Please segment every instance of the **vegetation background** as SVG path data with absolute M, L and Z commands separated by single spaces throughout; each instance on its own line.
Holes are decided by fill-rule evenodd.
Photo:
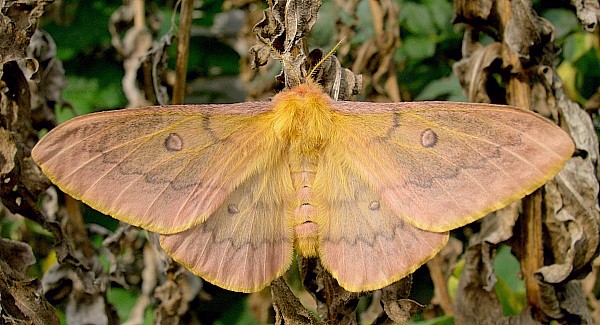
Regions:
M 394 0 L 304 1 L 319 14 L 303 26 L 305 33 L 293 44 L 300 50 L 319 48 L 327 52 L 342 40 L 336 55 L 342 66 L 363 77 L 358 99 L 373 101 L 423 100 L 484 101 L 548 108 L 544 115 L 555 118 L 567 131 L 579 130 L 578 161 L 564 181 L 555 185 L 567 207 L 570 201 L 561 189 L 575 183 L 578 202 L 569 219 L 549 222 L 546 213 L 537 213 L 539 232 L 532 233 L 526 211 L 510 225 L 475 223 L 453 233 L 455 239 L 442 254 L 412 275 L 412 289 L 405 283 L 399 288 L 411 294 L 380 292 L 370 295 L 326 299 L 318 289 L 304 289 L 306 262 L 289 272 L 286 286 L 250 295 L 226 292 L 190 275 L 157 250 L 155 237 L 93 211 L 52 189 L 37 200 L 49 184 L 27 157 L 38 135 L 71 117 L 101 110 L 169 102 L 176 87 L 176 48 L 180 13 L 175 1 L 101 0 L 23 1 L 0 0 L 0 47 L 1 81 L 0 168 L 1 184 L 0 233 L 3 240 L 0 249 L 0 323 L 141 324 L 256 324 L 283 321 L 290 324 L 304 322 L 383 324 L 410 318 L 413 324 L 449 324 L 476 321 L 535 323 L 547 322 L 600 324 L 598 241 L 597 136 L 594 130 L 600 106 L 600 42 L 598 1 L 525 1 L 519 2 L 499 1 Z M 274 59 L 258 69 L 260 44 L 252 30 L 262 19 L 268 3 L 246 0 L 191 1 L 193 7 L 185 103 L 217 103 L 264 99 L 273 95 L 281 68 Z M 553 210 L 552 189 L 548 187 L 536 203 Z M 512 229 L 497 241 L 490 241 L 490 228 Z M 536 22 L 529 31 L 524 24 L 510 24 L 511 19 Z M 507 214 L 516 215 L 533 205 L 526 202 L 523 208 L 516 206 Z M 536 42 L 519 47 L 515 39 L 528 40 L 536 34 Z M 298 297 L 305 306 L 284 302 L 284 297 Z M 492 12 L 488 17 L 475 16 L 473 7 Z M 540 248 L 539 255 L 527 256 L 527 246 Z M 576 104 L 577 114 L 564 110 Z M 548 272 L 538 272 L 542 266 L 554 267 Z M 529 90 L 522 101 L 523 84 Z M 304 316 L 303 320 L 293 319 L 292 314 Z

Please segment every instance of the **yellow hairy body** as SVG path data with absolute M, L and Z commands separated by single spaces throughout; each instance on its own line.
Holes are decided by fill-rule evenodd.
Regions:
M 274 98 L 273 123 L 273 130 L 278 141 L 284 141 L 284 147 L 289 148 L 287 159 L 292 174 L 293 184 L 296 194 L 296 200 L 293 213 L 295 236 L 294 244 L 297 252 L 303 256 L 312 257 L 317 257 L 318 235 L 318 227 L 315 223 L 318 209 L 315 205 L 313 192 L 316 169 L 325 146 L 335 146 L 333 133 L 335 129 L 333 125 L 336 113 L 331 110 L 331 99 L 323 93 L 318 85 L 310 83 L 298 87 L 295 92 L 282 93 Z

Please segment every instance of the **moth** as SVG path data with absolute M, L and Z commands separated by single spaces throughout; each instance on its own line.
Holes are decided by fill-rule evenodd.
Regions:
M 94 208 L 117 219 L 160 234 L 160 244 L 174 259 L 207 281 L 232 291 L 251 292 L 261 290 L 290 267 L 294 253 L 308 257 L 317 257 L 344 289 L 357 292 L 379 289 L 408 275 L 436 254 L 446 244 L 449 230 L 465 225 L 530 193 L 553 177 L 573 153 L 574 146 L 569 136 L 552 122 L 532 112 L 505 106 L 467 103 L 435 102 L 376 103 L 333 101 L 317 83 L 309 81 L 276 95 L 271 101 L 230 104 L 164 106 L 95 113 L 73 119 L 50 131 L 33 149 L 32 156 L 48 177 L 65 192 Z

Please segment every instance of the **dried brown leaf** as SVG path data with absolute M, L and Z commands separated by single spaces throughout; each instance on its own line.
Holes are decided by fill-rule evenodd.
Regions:
M 249 311 L 255 320 L 260 324 L 273 323 L 275 315 L 273 309 L 273 302 L 271 290 L 268 287 L 260 291 L 250 294 L 247 301 L 249 309 Z
M 395 322 L 400 323 L 408 322 L 415 314 L 423 310 L 424 306 L 410 299 L 407 299 L 410 293 L 412 284 L 412 277 L 410 275 L 396 282 L 381 289 L 382 294 L 381 297 L 381 303 L 383 304 L 383 308 L 388 317 Z
M 158 299 L 160 303 L 154 311 L 155 319 L 155 324 L 178 324 L 188 316 L 189 306 L 190 302 L 198 295 L 202 287 L 202 280 L 193 274 L 183 266 L 175 263 L 171 260 L 166 270 L 167 280 L 154 290 L 154 297 Z
M 317 18 L 317 13 L 321 4 L 321 0 L 292 0 L 288 1 L 282 0 L 277 0 L 273 2 L 273 6 L 265 10 L 263 18 L 259 23 L 255 25 L 254 31 L 263 44 L 257 46 L 266 47 L 270 50 L 269 44 L 275 50 L 284 55 L 291 52 L 293 47 L 303 46 L 298 44 L 304 38 L 308 35 Z
M 583 27 L 589 32 L 591 32 L 595 30 L 600 20 L 600 3 L 596 0 L 571 0 L 571 4 L 576 8 L 577 17 L 579 18 Z
M 29 44 L 29 39 L 34 32 L 37 26 L 37 20 L 44 11 L 45 7 L 55 0 L 48 0 L 30 1 L 22 0 L 2 0 L 0 3 L 0 77 L 2 77 L 2 65 L 10 61 L 16 61 L 24 58 L 26 49 Z
M 317 302 L 317 314 L 322 321 L 327 323 L 342 324 L 355 324 L 357 320 L 355 309 L 361 294 L 345 291 L 337 282 L 323 267 L 318 259 L 314 258 L 308 258 L 298 257 L 298 263 L 302 281 L 304 286 Z M 274 304 L 278 303 L 275 300 Z
M 41 287 L 38 280 L 25 275 L 26 269 L 36 262 L 31 247 L 27 244 L 2 238 L 0 241 L 0 297 L 2 298 L 0 312 L 0 323 L 5 324 L 60 324 L 59 320 L 52 307 L 45 299 L 41 299 Z
M 497 321 L 502 319 L 502 307 L 492 288 L 495 281 L 495 277 L 489 263 L 490 245 L 482 242 L 480 236 L 475 235 L 464 255 L 465 264 L 460 279 L 456 294 L 456 299 L 454 303 L 455 309 L 455 322 L 458 324 L 499 324 Z
M 61 93 L 66 86 L 66 81 L 65 72 L 61 61 L 56 58 L 57 50 L 56 45 L 51 35 L 44 31 L 40 30 L 36 30 L 32 36 L 29 46 L 27 48 L 27 59 L 22 62 L 35 62 L 35 69 L 30 69 L 32 76 L 27 78 L 31 96 L 32 123 L 35 125 L 39 123 L 43 123 L 49 120 L 53 124 L 41 126 L 50 128 L 56 125 L 56 121 L 52 115 L 56 105 L 62 105 L 70 106 L 61 98 Z M 22 70 L 27 72 L 26 65 L 21 64 Z
M 317 72 L 321 77 L 309 76 L 313 69 L 313 63 L 317 63 L 323 56 L 322 52 L 307 53 L 305 39 L 316 20 L 318 10 L 321 4 L 321 0 L 300 0 L 288 1 L 278 0 L 270 7 L 264 11 L 263 19 L 255 25 L 253 30 L 261 43 L 254 46 L 250 49 L 250 62 L 255 66 L 260 66 L 266 64 L 270 56 L 282 61 L 283 74 L 277 78 L 285 87 L 290 88 L 305 81 L 308 77 L 316 79 L 323 84 L 330 95 L 335 99 L 344 100 L 350 99 L 362 86 L 362 79 L 350 71 L 341 67 L 333 55 L 320 68 Z
M 539 215 L 529 214 L 526 220 L 542 225 L 539 235 L 529 227 L 532 223 L 517 222 L 518 209 L 496 211 L 496 219 L 485 218 L 481 233 L 473 240 L 466 256 L 466 263 L 457 295 L 456 320 L 460 323 L 492 323 L 537 322 L 555 319 L 563 322 L 590 323 L 591 317 L 582 297 L 585 296 L 577 279 L 588 274 L 593 259 L 597 256 L 599 243 L 598 188 L 597 172 L 598 144 L 589 116 L 575 104 L 565 98 L 560 81 L 554 70 L 556 46 L 553 42 L 553 28 L 547 21 L 539 18 L 526 1 L 455 1 L 459 21 L 469 23 L 463 47 L 465 57 L 454 67 L 470 98 L 479 101 L 506 102 L 532 108 L 548 117 L 560 120 L 565 128 L 569 130 L 579 151 L 566 165 L 556 178 L 545 186 L 545 195 L 539 203 Z M 538 266 L 531 270 L 522 270 L 528 287 L 528 299 L 532 305 L 517 317 L 503 318 L 492 311 L 500 308 L 494 294 L 490 291 L 494 283 L 492 268 L 494 247 L 489 245 L 508 241 L 524 267 Z M 483 47 L 479 42 L 478 33 L 484 31 L 499 41 Z M 493 88 L 500 86 L 489 82 L 492 74 L 500 74 L 505 88 Z M 476 269 L 486 270 L 477 274 Z M 529 205 L 523 208 L 529 211 Z
M 448 282 L 455 264 L 458 258 L 463 253 L 463 243 L 459 240 L 453 237 L 450 237 L 448 242 L 435 257 L 428 261 L 426 264 L 429 270 L 430 276 L 434 285 L 434 295 L 430 302 L 432 306 L 439 305 L 446 315 L 453 315 L 453 305 L 452 300 L 449 294 Z
M 302 305 L 297 297 L 293 293 L 281 277 L 274 280 L 270 285 L 273 299 L 273 305 L 275 312 L 275 325 L 290 324 L 296 324 L 300 325 L 307 324 L 318 324 L 316 317 L 307 309 Z
M 356 51 L 354 62 L 351 69 L 355 73 L 362 73 L 366 79 L 366 83 L 372 86 L 374 93 L 367 96 L 372 100 L 377 101 L 384 100 L 401 101 L 399 87 L 396 75 L 396 69 L 397 63 L 394 56 L 401 43 L 400 39 L 399 12 L 397 3 L 389 0 L 383 1 L 369 1 L 374 37 L 362 43 Z
M 64 73 L 61 63 L 56 58 L 56 48 L 50 36 L 36 29 L 38 17 L 43 13 L 44 7 L 52 1 L 2 1 L 1 12 L 2 17 L 9 17 L 11 26 L 15 26 L 27 39 L 27 47 L 22 49 L 20 41 L 12 44 L 14 52 L 20 56 L 8 61 L 2 61 L 0 128 L 3 136 L 8 139 L 4 145 L 13 146 L 12 150 L 3 150 L 3 155 L 14 154 L 11 158 L 5 157 L 8 173 L 1 175 L 0 189 L 2 202 L 12 213 L 17 213 L 35 221 L 51 232 L 55 241 L 56 258 L 62 264 L 54 266 L 43 275 L 44 295 L 16 282 L 6 286 L 8 292 L 16 288 L 24 288 L 18 299 L 28 299 L 27 309 L 34 310 L 47 307 L 47 299 L 64 302 L 66 315 L 69 322 L 80 323 L 93 319 L 99 324 L 115 324 L 118 319 L 116 312 L 106 300 L 106 287 L 108 280 L 97 258 L 79 211 L 80 204 L 66 198 L 67 206 L 57 208 L 56 200 L 44 201 L 43 210 L 37 205 L 37 198 L 50 184 L 29 156 L 31 148 L 37 139 L 36 127 L 52 128 L 56 123 L 52 111 L 57 103 L 61 103 L 60 93 L 65 84 Z M 49 322 L 57 319 L 53 311 L 51 316 L 45 315 Z M 39 290 L 38 283 L 28 279 L 29 283 Z M 31 292 L 36 297 L 26 297 L 27 292 Z M 44 240 L 36 239 L 34 243 L 38 244 Z M 19 270 L 23 269 L 18 265 L 14 265 Z M 32 317 L 37 323 L 39 318 Z M 44 315 L 41 309 L 39 315 Z
M 10 132 L 0 127 L 0 179 L 10 182 L 12 181 L 6 176 L 15 168 L 15 162 L 17 151 L 16 143 Z M 0 187 L 0 194 L 11 189 L 7 187 Z
M 137 1 L 131 1 L 126 5 L 122 6 L 111 15 L 109 29 L 113 46 L 124 58 L 123 63 L 125 72 L 123 78 L 123 90 L 129 102 L 127 107 L 140 107 L 155 104 L 168 104 L 168 91 L 169 85 L 167 76 L 168 70 L 166 62 L 167 58 L 167 50 L 171 43 L 173 35 L 169 32 L 156 42 L 154 37 L 160 26 L 161 15 L 146 8 Z

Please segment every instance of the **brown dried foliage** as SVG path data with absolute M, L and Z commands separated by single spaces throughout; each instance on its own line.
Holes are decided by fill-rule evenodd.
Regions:
M 598 254 L 599 230 L 597 165 L 598 149 L 597 137 L 588 115 L 565 96 L 559 77 L 555 70 L 558 49 L 553 41 L 553 26 L 535 13 L 528 2 L 498 0 L 473 2 L 456 0 L 455 5 L 457 14 L 456 21 L 467 24 L 463 44 L 463 59 L 455 64 L 454 69 L 471 101 L 505 103 L 533 110 L 558 122 L 574 139 L 578 152 L 555 178 L 533 194 L 524 199 L 521 213 L 513 206 L 497 212 L 495 217 L 485 219 L 482 231 L 472 238 L 466 254 L 466 266 L 461 277 L 456 303 L 455 315 L 457 323 L 493 323 L 497 324 L 524 323 L 534 324 L 556 320 L 562 323 L 594 324 L 579 279 L 588 275 L 592 263 Z M 526 287 L 528 307 L 516 317 L 502 317 L 500 304 L 491 289 L 495 280 L 491 272 L 495 248 L 501 243 L 508 243 L 519 260 Z M 479 42 L 481 32 L 492 36 L 495 42 L 485 45 Z M 501 85 L 490 82 L 494 77 L 500 77 Z

